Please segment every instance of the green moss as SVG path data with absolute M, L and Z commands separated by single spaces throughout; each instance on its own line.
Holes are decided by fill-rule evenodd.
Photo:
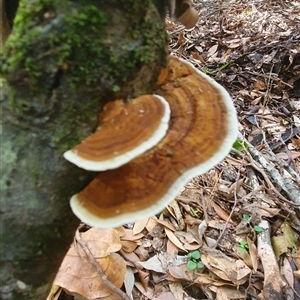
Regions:
M 14 30 L 5 46 L 4 57 L 2 68 L 12 88 L 10 100 L 10 106 L 17 115 L 37 125 L 44 121 L 38 119 L 46 116 L 44 120 L 52 120 L 47 125 L 53 136 L 53 142 L 61 153 L 72 147 L 90 133 L 86 128 L 90 130 L 97 125 L 97 114 L 105 101 L 121 95 L 124 89 L 127 94 L 132 92 L 132 87 L 125 89 L 127 83 L 131 82 L 144 64 L 148 64 L 147 70 L 152 73 L 151 64 L 157 60 L 157 49 L 161 49 L 161 39 L 157 39 L 157 34 L 163 29 L 161 24 L 153 21 L 153 16 L 146 15 L 147 7 L 144 3 L 133 1 L 120 1 L 118 8 L 123 14 L 116 14 L 114 9 L 101 7 L 104 1 L 90 1 L 96 5 L 78 2 L 51 0 L 21 0 L 20 7 L 14 23 Z M 147 84 L 146 93 L 153 87 L 146 80 L 137 93 L 146 92 L 142 90 Z M 132 9 L 139 12 L 131 23 L 128 19 L 132 20 Z M 119 46 L 115 41 L 120 41 Z
M 155 43 L 158 25 L 149 18 L 146 22 L 144 14 L 147 9 L 147 4 L 139 7 L 143 9 L 128 29 L 126 24 L 122 24 L 123 20 L 112 20 L 116 23 L 120 22 L 119 28 L 111 29 L 111 20 L 107 21 L 106 17 L 99 7 L 92 5 L 73 4 L 69 2 L 63 3 L 53 0 L 45 0 L 33 1 L 21 0 L 19 11 L 15 19 L 13 33 L 9 38 L 5 50 L 2 72 L 8 76 L 10 81 L 14 81 L 17 77 L 28 78 L 23 81 L 29 87 L 31 95 L 39 93 L 48 94 L 55 83 L 55 75 L 62 70 L 70 79 L 70 86 L 73 90 L 77 90 L 84 86 L 87 91 L 93 91 L 94 96 L 101 87 L 112 93 L 116 91 L 115 86 L 121 86 L 130 80 L 143 63 L 150 63 L 155 60 L 153 47 Z M 120 8 L 128 18 L 132 18 L 132 12 L 137 4 L 133 1 L 120 1 Z M 120 46 L 121 50 L 116 50 L 113 41 L 117 39 L 119 30 L 131 33 L 131 40 L 123 40 Z M 125 35 L 120 32 L 120 39 Z

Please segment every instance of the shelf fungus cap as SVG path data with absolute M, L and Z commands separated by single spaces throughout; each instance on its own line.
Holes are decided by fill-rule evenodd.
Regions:
M 111 101 L 106 104 L 99 116 L 99 126 L 96 132 L 88 137 L 72 149 L 64 153 L 64 156 L 67 160 L 81 168 L 92 171 L 104 171 L 110 169 L 114 169 L 128 162 L 156 145 L 166 134 L 170 117 L 170 110 L 168 102 L 162 96 L 156 95 L 143 95 L 125 103 L 124 101 L 120 100 Z
M 149 217 L 159 212 L 175 198 L 185 184 L 195 176 L 202 174 L 206 172 L 221 161 L 229 152 L 238 135 L 236 111 L 231 99 L 226 90 L 212 79 L 199 71 L 189 63 L 174 57 L 169 57 L 168 66 L 161 73 L 158 79 L 158 87 L 156 92 L 167 100 L 171 109 L 171 116 L 167 133 L 163 139 L 154 147 L 117 169 L 100 172 L 85 189 L 71 198 L 71 206 L 74 213 L 83 221 L 89 225 L 102 228 L 110 228 Z

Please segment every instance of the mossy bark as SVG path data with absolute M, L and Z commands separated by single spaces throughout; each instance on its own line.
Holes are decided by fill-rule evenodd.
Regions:
M 72 195 L 78 192 L 92 179 L 95 173 L 87 172 L 76 167 L 64 160 L 62 154 L 92 132 L 97 126 L 99 112 L 105 102 L 121 97 L 125 99 L 152 92 L 159 72 L 166 62 L 166 37 L 163 20 L 154 4 L 148 0 L 122 1 L 85 0 L 79 1 L 39 0 L 21 0 L 14 22 L 13 30 L 6 43 L 1 60 L 2 65 L 1 94 L 2 137 L 1 144 L 1 268 L 1 299 L 24 299 L 45 300 L 53 279 L 64 255 L 72 241 L 73 235 L 79 222 L 72 213 L 69 207 L 69 200 Z

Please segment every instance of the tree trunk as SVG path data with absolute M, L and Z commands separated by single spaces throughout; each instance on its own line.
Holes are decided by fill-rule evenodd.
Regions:
M 121 97 L 125 99 L 152 92 L 159 72 L 166 62 L 166 35 L 164 30 L 163 9 L 162 1 L 155 1 L 156 5 L 146 0 L 125 1 L 121 0 L 90 0 L 72 1 L 50 0 L 21 0 L 14 22 L 12 33 L 6 42 L 1 59 L 2 66 L 1 95 L 2 132 L 1 149 L 1 258 L 1 299 L 45 300 L 57 270 L 70 244 L 79 221 L 70 210 L 69 203 L 70 197 L 81 190 L 94 177 L 95 173 L 84 171 L 64 160 L 62 154 L 90 134 L 97 126 L 99 112 L 106 101 Z

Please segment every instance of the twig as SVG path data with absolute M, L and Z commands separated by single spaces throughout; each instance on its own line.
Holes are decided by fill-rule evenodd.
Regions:
M 285 284 L 281 277 L 279 269 L 273 249 L 271 244 L 270 233 L 270 228 L 269 223 L 265 220 L 261 220 L 259 226 L 264 229 L 261 233 L 257 235 L 257 246 L 258 256 L 262 263 L 264 271 L 264 283 L 263 294 L 266 299 L 271 299 L 270 295 L 277 295 L 271 298 L 273 299 L 282 299 L 282 289 L 285 285 Z
M 259 162 L 262 167 L 269 175 L 278 186 L 283 190 L 284 190 L 289 199 L 296 204 L 300 204 L 300 192 L 299 188 L 295 185 L 293 181 L 287 178 L 283 178 L 277 169 L 270 164 L 258 150 L 254 147 L 239 133 L 239 139 L 241 140 L 247 145 L 249 153 L 254 157 L 257 162 Z M 299 214 L 300 210 L 298 206 L 296 209 Z
M 255 161 L 250 157 L 250 158 L 251 160 L 250 165 L 262 175 L 267 183 L 270 189 L 283 201 L 293 206 L 300 206 L 300 204 L 296 204 L 293 202 L 288 200 L 277 191 L 279 190 L 276 189 L 271 181 L 267 175 L 264 171 L 263 169 L 258 166 L 257 165 Z M 250 156 L 250 153 L 249 155 Z
M 229 222 L 230 221 L 232 216 L 234 212 L 238 201 L 237 196 L 237 187 L 240 175 L 240 170 L 239 168 L 236 178 L 236 182 L 234 188 L 234 203 L 230 213 L 226 221 L 222 231 L 219 236 L 214 246 L 213 245 L 214 250 L 216 248 L 223 237 L 224 234 L 228 226 Z
M 104 283 L 114 294 L 118 295 L 121 299 L 126 300 L 130 300 L 130 299 L 127 294 L 118 288 L 110 281 L 106 275 L 90 250 L 86 242 L 82 240 L 80 234 L 79 230 L 76 230 L 75 240 L 81 247 L 86 254 L 93 266 Z

